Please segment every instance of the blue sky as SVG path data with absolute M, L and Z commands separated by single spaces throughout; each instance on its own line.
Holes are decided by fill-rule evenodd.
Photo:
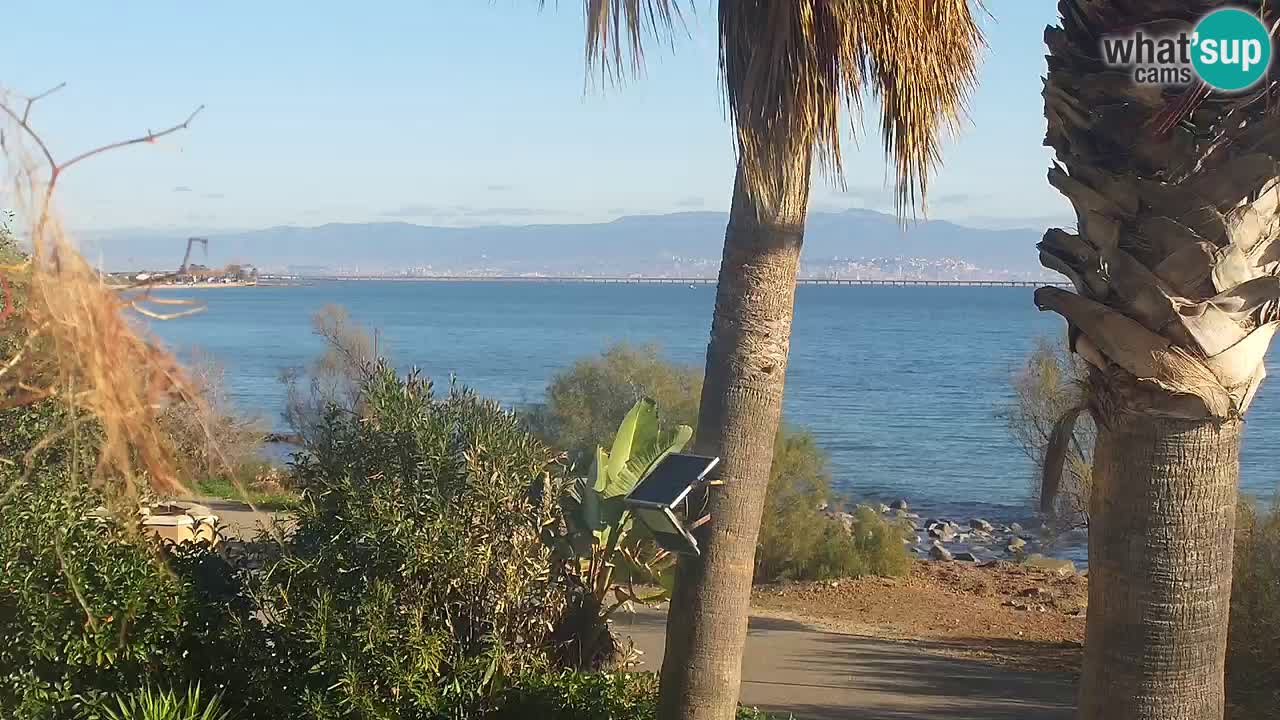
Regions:
M 89 147 L 178 122 L 199 104 L 207 106 L 190 130 L 154 146 L 138 146 L 93 159 L 64 176 L 59 205 L 70 226 L 85 229 L 208 229 L 394 220 L 441 225 L 599 221 L 627 214 L 726 209 L 734 170 L 732 143 L 718 86 L 714 8 L 703 0 L 672 47 L 651 44 L 645 75 L 616 90 L 587 85 L 583 67 L 581 2 L 558 0 L 539 13 L 536 0 L 439 0 L 367 3 L 284 0 L 212 3 L 130 0 L 111 2 L 43 0 L 10 6 L 0 50 L 0 87 L 27 95 L 65 81 L 69 87 L 37 106 L 35 122 L 57 155 L 65 157 Z M 1043 27 L 1055 19 L 1052 0 L 988 0 L 983 21 L 989 44 L 967 127 L 949 144 L 930 196 L 929 216 L 991 226 L 1038 225 L 1070 218 L 1068 207 L 1043 179 L 1051 156 L 1042 146 Z M 884 158 L 877 135 L 858 132 L 858 143 L 846 142 L 846 192 L 825 181 L 815 185 L 813 209 L 892 208 Z

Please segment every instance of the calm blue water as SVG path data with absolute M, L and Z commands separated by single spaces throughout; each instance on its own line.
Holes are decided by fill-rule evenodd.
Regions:
M 806 286 L 799 288 L 785 403 L 786 420 L 811 429 L 831 455 L 836 487 L 859 498 L 905 498 L 921 514 L 1025 522 L 1032 516 L 1029 500 L 1030 463 L 1011 440 L 996 410 L 1010 399 L 1010 377 L 1039 336 L 1060 333 L 1062 320 L 1033 308 L 1030 289 Z M 196 347 L 223 363 L 232 400 L 278 424 L 284 391 L 276 378 L 283 367 L 303 365 L 322 349 L 310 330 L 310 316 L 327 302 L 344 305 L 358 321 L 379 329 L 382 348 L 398 365 L 417 365 L 443 384 L 451 373 L 481 393 L 507 403 L 539 402 L 551 376 L 579 356 L 597 352 L 616 341 L 658 342 L 673 360 L 702 365 L 715 291 L 713 286 L 607 285 L 537 283 L 320 282 L 305 286 L 194 290 L 181 294 L 208 303 L 204 314 L 154 325 L 156 332 L 182 354 Z M 1280 381 L 1265 382 L 1252 408 L 1244 446 L 1242 477 L 1245 492 L 1269 498 L 1277 488 L 1280 472 L 1273 462 L 1280 438 Z

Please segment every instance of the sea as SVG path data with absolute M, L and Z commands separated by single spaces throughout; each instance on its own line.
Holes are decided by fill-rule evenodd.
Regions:
M 1031 289 L 991 287 L 801 286 L 798 290 L 784 405 L 785 422 L 810 430 L 829 453 L 834 488 L 852 499 L 876 502 L 905 499 L 915 513 L 965 522 L 971 517 L 1035 527 L 1032 463 L 1011 436 L 1000 413 L 1012 400 L 1012 377 L 1040 337 L 1056 338 L 1065 332 L 1061 318 L 1035 308 Z M 202 313 L 150 324 L 154 333 L 181 356 L 205 355 L 221 365 L 230 401 L 283 430 L 281 371 L 304 365 L 323 349 L 311 326 L 311 316 L 328 303 L 344 306 L 354 319 L 377 332 L 379 351 L 399 366 L 420 368 L 443 387 L 451 378 L 511 407 L 541 402 L 551 377 L 574 361 L 620 341 L 657 344 L 672 361 L 703 365 L 716 287 L 712 286 L 535 282 L 358 280 L 318 281 L 295 285 L 157 291 L 203 304 Z M 1269 502 L 1280 487 L 1280 381 L 1265 381 L 1249 413 L 1242 453 L 1242 491 Z M 1082 545 L 1055 553 L 1081 558 Z

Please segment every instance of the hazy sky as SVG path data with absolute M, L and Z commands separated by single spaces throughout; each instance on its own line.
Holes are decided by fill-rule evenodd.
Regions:
M 0 52 L 0 87 L 27 95 L 64 81 L 69 87 L 39 105 L 34 119 L 56 154 L 65 157 L 92 146 L 178 122 L 200 103 L 207 106 L 190 130 L 154 146 L 135 147 L 94 159 L 65 175 L 61 205 L 70 225 L 81 228 L 232 228 L 389 220 L 452 225 L 594 221 L 629 214 L 727 208 L 734 168 L 732 144 L 718 85 L 714 7 L 703 0 L 672 47 L 651 45 L 646 74 L 619 89 L 598 89 L 585 83 L 580 1 L 552 0 L 541 13 L 536 0 L 297 1 L 217 2 L 42 0 L 8 6 Z M 988 0 L 983 24 L 989 43 L 968 126 L 948 147 L 930 199 L 930 216 L 990 225 L 1036 224 L 1069 217 L 1066 205 L 1044 180 L 1050 156 L 1042 146 L 1043 27 L 1055 19 L 1052 0 Z M 847 143 L 847 193 L 824 181 L 816 185 L 813 208 L 892 207 L 878 135 L 859 132 L 859 143 Z

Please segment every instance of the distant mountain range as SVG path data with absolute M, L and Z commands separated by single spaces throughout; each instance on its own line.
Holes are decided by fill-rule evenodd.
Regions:
M 509 273 L 514 274 L 661 274 L 714 275 L 720 258 L 727 214 L 714 212 L 688 212 L 663 215 L 627 216 L 604 223 L 514 226 L 436 227 L 397 222 L 322 225 L 315 227 L 282 226 L 259 230 L 210 233 L 207 257 L 197 247 L 193 260 L 216 267 L 229 263 L 251 264 L 264 271 L 310 274 L 397 274 L 413 269 L 419 274 Z M 802 261 L 810 273 L 826 268 L 848 268 L 853 261 L 877 258 L 944 261 L 1002 274 L 1040 275 L 1035 246 L 1042 229 L 979 229 L 937 220 L 916 222 L 903 229 L 893 216 L 868 210 L 810 213 L 807 223 Z M 185 237 L 148 232 L 103 233 L 81 242 L 87 255 L 111 271 L 176 268 L 185 250 Z

